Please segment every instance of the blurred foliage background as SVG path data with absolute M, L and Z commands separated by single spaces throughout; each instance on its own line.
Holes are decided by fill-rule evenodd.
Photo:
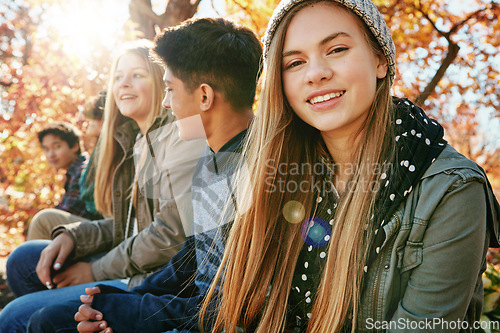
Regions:
M 0 256 L 4 256 L 24 240 L 24 228 L 32 216 L 41 209 L 55 206 L 63 189 L 64 174 L 55 172 L 46 162 L 35 134 L 46 124 L 55 120 L 64 120 L 72 123 L 85 132 L 87 123 L 80 113 L 86 101 L 105 87 L 110 63 L 114 53 L 124 42 L 140 38 L 152 39 L 162 28 L 177 24 L 193 16 L 224 16 L 246 25 L 262 37 L 272 11 L 279 1 L 273 0 L 130 0 L 63 0 L 5 0 L 0 5 Z M 405 96 L 419 104 L 445 127 L 447 140 L 462 153 L 481 164 L 488 174 L 498 197 L 500 186 L 500 20 L 500 2 L 491 0 L 375 0 L 393 34 L 397 52 L 398 71 L 393 91 L 396 96 Z M 87 151 L 93 148 L 86 144 Z

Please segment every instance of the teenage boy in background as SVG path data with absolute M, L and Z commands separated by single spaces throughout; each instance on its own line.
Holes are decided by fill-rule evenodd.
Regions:
M 56 209 L 50 208 L 41 210 L 31 219 L 27 233 L 26 240 L 41 239 L 51 239 L 52 229 L 60 225 L 86 220 L 96 220 L 104 218 L 95 208 L 93 192 L 94 188 L 94 178 L 95 170 L 91 170 L 93 152 L 89 159 L 87 154 L 83 153 L 75 159 L 67 171 L 65 187 L 65 194 Z M 75 128 L 67 123 L 55 123 L 47 127 L 38 134 L 51 144 L 42 145 L 46 154 L 46 159 L 51 163 L 52 159 L 48 156 L 65 155 L 72 159 L 76 156 L 69 147 L 74 142 L 80 143 L 80 136 Z M 86 104 L 83 114 L 89 123 L 85 135 L 85 143 L 91 142 L 90 147 L 94 147 L 101 131 L 106 95 L 105 91 Z M 57 139 L 53 143 L 52 139 Z M 60 158 L 57 160 L 65 160 Z
M 27 332 L 52 332 L 60 330 L 71 332 L 71 328 L 77 329 L 74 319 L 79 320 L 78 331 L 83 332 L 103 331 L 113 332 L 185 332 L 198 331 L 198 316 L 199 307 L 217 271 L 224 248 L 224 236 L 236 211 L 241 215 L 243 207 L 239 207 L 232 185 L 247 128 L 253 119 L 252 105 L 260 69 L 261 46 L 255 35 L 250 30 L 222 19 L 203 18 L 186 22 L 179 26 L 167 29 L 156 41 L 155 52 L 166 66 L 165 81 L 168 89 L 164 104 L 176 114 L 181 138 L 187 140 L 205 137 L 208 144 L 197 165 L 191 189 L 194 215 L 194 235 L 188 237 L 183 248 L 167 265 L 146 279 L 142 285 L 133 289 L 129 292 L 100 285 L 86 290 L 87 294 L 81 297 L 83 303 L 68 303 L 43 308 L 31 317 Z
M 65 192 L 58 204 L 55 208 L 86 218 L 90 218 L 94 215 L 87 210 L 85 202 L 80 199 L 80 190 L 79 181 L 82 170 L 86 167 L 88 160 L 88 154 L 82 153 L 80 144 L 81 138 L 80 132 L 75 127 L 68 123 L 64 122 L 55 122 L 46 126 L 38 134 L 38 138 L 48 163 L 56 170 L 62 169 L 66 171 L 66 178 L 64 187 Z

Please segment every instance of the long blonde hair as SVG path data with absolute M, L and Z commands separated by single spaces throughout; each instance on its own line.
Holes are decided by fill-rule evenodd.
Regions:
M 295 267 L 303 241 L 300 234 L 300 224 L 289 223 L 280 212 L 288 201 L 295 200 L 303 204 L 307 212 L 311 212 L 316 199 L 314 191 L 285 192 L 269 190 L 280 181 L 287 183 L 315 182 L 322 175 L 279 172 L 281 165 L 311 165 L 331 158 L 319 131 L 305 123 L 294 113 L 283 94 L 282 81 L 282 54 L 285 36 L 290 21 L 298 11 L 312 2 L 296 6 L 284 17 L 272 40 L 264 70 L 264 82 L 256 117 L 245 145 L 245 154 L 251 181 L 249 185 L 253 194 L 253 201 L 249 210 L 242 216 L 237 216 L 229 236 L 222 263 L 201 310 L 200 327 L 212 322 L 214 332 L 234 332 L 237 326 L 257 332 L 283 332 L 288 299 Z M 353 186 L 347 188 L 340 201 L 333 224 L 326 265 L 315 297 L 312 315 L 308 327 L 308 332 L 335 332 L 340 330 L 347 317 L 352 314 L 352 329 L 354 333 L 362 286 L 363 269 L 371 240 L 365 236 L 365 229 L 374 211 L 376 192 L 370 184 L 378 183 L 376 167 L 393 158 L 391 121 L 392 109 L 390 90 L 391 83 L 388 75 L 378 81 L 376 94 L 363 129 L 359 147 L 354 160 L 359 167 L 355 168 L 349 183 Z M 374 37 L 360 20 L 367 39 L 376 55 L 384 57 Z M 208 318 L 211 309 L 214 300 L 216 307 L 216 318 Z M 367 235 L 371 235 L 373 226 L 369 225 Z M 215 291 L 219 285 L 222 289 L 221 295 Z
M 149 58 L 149 53 L 153 46 L 152 42 L 143 40 L 129 44 L 124 49 L 115 59 L 110 70 L 106 101 L 104 112 L 104 120 L 101 134 L 97 146 L 97 160 L 95 180 L 94 199 L 97 210 L 105 217 L 113 217 L 113 206 L 112 202 L 113 194 L 113 176 L 116 168 L 121 158 L 118 152 L 118 144 L 114 139 L 114 135 L 118 127 L 130 119 L 121 114 L 115 102 L 115 98 L 113 92 L 113 87 L 115 80 L 114 75 L 120 57 L 128 53 L 133 53 L 143 58 L 146 62 L 152 81 L 153 90 L 152 95 L 151 111 L 149 112 L 148 121 L 149 127 L 162 110 L 162 102 L 165 87 L 163 79 L 164 70 L 162 66 Z

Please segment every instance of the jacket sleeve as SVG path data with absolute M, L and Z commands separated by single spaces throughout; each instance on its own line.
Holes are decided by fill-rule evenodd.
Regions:
M 196 165 L 207 142 L 202 140 L 184 141 L 179 138 L 177 127 L 171 123 L 150 134 L 150 142 L 147 159 L 148 163 L 142 168 L 138 168 L 138 185 L 140 193 L 144 200 L 157 200 L 159 206 L 152 222 L 146 228 L 139 227 L 140 233 L 126 239 L 101 258 L 92 263 L 92 271 L 96 281 L 129 277 L 141 274 L 149 273 L 166 264 L 180 249 L 187 235 L 191 235 L 192 219 L 191 185 Z
M 114 220 L 110 218 L 100 220 L 90 221 L 76 222 L 54 228 L 52 232 L 52 238 L 55 238 L 61 231 L 66 231 L 71 235 L 75 242 L 75 247 L 73 253 L 74 258 L 80 258 L 91 255 L 108 251 L 112 248 L 113 242 L 113 236 Z
M 150 276 L 139 286 L 128 292 L 110 286 L 100 285 L 101 293 L 94 296 L 92 307 L 102 312 L 105 320 L 115 332 L 158 332 L 176 329 L 194 329 L 197 324 L 197 316 L 199 296 L 193 281 L 196 273 L 196 257 L 192 238 L 188 238 L 183 247 L 172 259 L 169 263 Z
M 481 312 L 482 294 L 481 275 L 485 268 L 485 257 L 489 240 L 486 236 L 486 223 L 487 217 L 484 187 L 485 179 L 475 171 L 470 169 L 451 170 L 454 177 L 442 174 L 437 176 L 447 180 L 424 181 L 422 185 L 421 198 L 425 196 L 426 212 L 420 215 L 418 203 L 413 223 L 418 224 L 423 236 L 421 243 L 405 245 L 412 248 L 412 253 L 420 258 L 420 264 L 412 270 L 407 286 L 394 314 L 390 320 L 395 323 L 421 322 L 422 326 L 415 330 L 406 325 L 406 330 L 402 327 L 397 331 L 419 332 L 458 331 L 462 327 L 455 325 L 459 321 L 468 325 L 472 324 L 471 319 L 478 319 Z M 422 324 L 430 321 L 436 321 L 431 328 Z M 427 222 L 420 216 L 431 216 Z
M 131 277 L 138 274 L 150 273 L 168 262 L 179 250 L 185 239 L 185 235 L 180 220 L 179 212 L 175 200 L 160 200 L 160 210 L 155 216 L 152 222 L 148 227 L 137 234 L 124 240 L 120 244 L 109 251 L 102 257 L 92 263 L 92 272 L 96 281 Z

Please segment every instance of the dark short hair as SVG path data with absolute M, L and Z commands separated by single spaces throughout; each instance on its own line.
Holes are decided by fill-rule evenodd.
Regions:
M 107 92 L 104 90 L 99 92 L 97 96 L 93 97 L 90 101 L 85 104 L 82 114 L 88 119 L 95 120 L 102 120 L 103 118 L 104 110 L 106 99 Z
M 76 144 L 80 144 L 81 133 L 77 128 L 70 124 L 66 122 L 54 122 L 45 126 L 38 134 L 38 138 L 40 143 L 42 143 L 43 139 L 46 135 L 51 134 L 58 137 L 62 140 L 66 142 L 71 149 Z M 78 154 L 81 154 L 81 149 L 79 147 Z
M 200 18 L 188 20 L 177 26 L 165 29 L 155 40 L 154 52 L 176 77 L 180 79 L 188 90 L 192 92 L 202 83 L 208 84 L 215 90 L 221 93 L 236 111 L 251 107 L 254 101 L 257 81 L 261 70 L 262 47 L 255 34 L 247 28 L 221 18 Z

